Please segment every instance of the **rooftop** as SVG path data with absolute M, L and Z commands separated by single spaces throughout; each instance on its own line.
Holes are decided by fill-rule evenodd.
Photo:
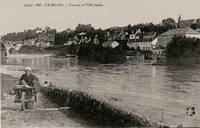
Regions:
M 158 45 L 153 49 L 155 50 L 162 49 L 166 49 L 160 45 Z
M 105 45 L 109 45 L 115 42 L 119 43 L 116 41 L 107 41 L 103 43 Z
M 182 35 L 189 34 L 200 35 L 200 33 L 190 28 L 178 28 L 176 29 L 170 30 L 160 35 L 160 36 L 164 36 L 177 35 Z
M 188 27 L 190 27 L 195 21 L 195 19 L 189 19 L 187 20 L 182 20 L 181 23 Z

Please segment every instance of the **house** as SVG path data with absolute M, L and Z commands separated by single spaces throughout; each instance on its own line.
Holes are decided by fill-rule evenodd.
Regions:
M 68 28 L 63 32 L 68 33 L 70 33 L 74 31 L 69 28 Z
M 56 29 L 50 29 L 49 27 L 45 27 L 45 31 L 42 36 L 43 37 L 39 37 L 42 38 L 44 42 L 51 44 L 49 45 L 54 45 L 55 41 L 55 39 Z
M 36 30 L 36 33 L 42 33 L 43 32 L 42 28 L 36 28 L 35 32 Z
M 161 45 L 162 47 L 166 47 L 171 41 L 171 39 L 175 36 L 182 36 L 191 37 L 200 38 L 200 33 L 192 29 L 187 27 L 188 28 L 179 28 L 171 30 L 168 31 L 162 34 L 157 37 L 157 45 Z
M 103 47 L 108 47 L 115 48 L 120 45 L 119 44 L 117 41 L 107 41 L 102 44 Z
M 157 45 L 153 50 L 153 55 L 163 55 L 165 50 L 165 48 L 160 45 Z
M 15 45 L 15 43 L 16 42 L 7 40 L 2 43 L 6 46 L 10 46 L 10 47 Z
M 99 44 L 98 35 L 95 35 L 95 39 L 94 37 L 93 42 L 95 44 Z
M 181 14 L 178 19 L 177 27 L 182 28 L 188 27 L 193 28 L 195 25 L 196 28 L 194 29 L 200 28 L 200 18 L 195 19 L 191 19 L 183 20 L 181 18 Z
M 35 41 L 35 45 L 38 47 L 48 47 L 50 44 L 50 42 L 45 41 L 41 38 L 37 38 Z
M 117 40 L 124 40 L 128 39 L 129 35 L 126 31 L 125 33 L 122 29 L 122 31 L 116 31 L 111 35 L 107 35 L 107 39 L 108 41 Z
M 151 46 L 153 50 L 156 46 L 157 42 L 157 37 L 151 42 Z
M 38 38 L 34 39 L 33 43 L 34 41 L 34 43 L 31 44 L 34 45 L 35 45 L 39 47 L 46 47 L 50 45 L 54 45 L 55 39 L 56 29 L 50 29 L 49 27 L 45 27 L 45 30 L 42 31 L 42 29 L 38 29 L 37 28 L 38 32 L 43 32 L 39 34 Z
M 129 35 L 126 31 L 125 33 L 126 27 L 111 27 L 111 29 L 110 27 L 108 32 L 107 30 L 107 35 L 104 37 L 106 37 L 108 41 L 119 40 L 127 40 L 129 37 Z
M 158 45 L 154 48 L 153 49 L 153 53 L 152 58 L 155 59 L 159 59 L 157 58 L 161 59 L 165 59 L 166 55 L 165 56 L 165 51 L 166 49 L 160 45 Z
M 26 45 L 35 45 L 35 40 L 37 39 L 27 39 L 23 41 L 23 44 Z
M 145 51 L 151 51 L 152 49 L 152 42 L 155 42 L 156 34 L 156 32 L 149 32 L 143 33 L 139 30 L 141 29 L 138 29 L 135 34 L 131 34 L 129 38 L 129 40 L 127 44 L 127 46 L 131 47 L 129 48 L 139 49 Z
M 69 38 L 69 40 L 63 44 L 65 45 L 78 44 L 76 40 L 74 39 L 76 38 Z

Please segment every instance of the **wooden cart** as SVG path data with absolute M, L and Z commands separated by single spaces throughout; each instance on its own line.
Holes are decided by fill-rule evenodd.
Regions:
M 36 101 L 37 103 L 37 96 L 34 91 L 35 89 L 35 88 L 28 85 L 15 85 L 13 89 L 15 92 L 15 96 L 18 97 L 19 101 L 20 104 L 21 102 L 21 107 L 22 111 L 25 111 L 27 109 L 34 109 L 34 105 Z

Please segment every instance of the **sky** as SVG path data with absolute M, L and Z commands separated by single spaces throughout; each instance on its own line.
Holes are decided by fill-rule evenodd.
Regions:
M 177 21 L 180 14 L 183 20 L 186 19 L 200 18 L 200 0 L 0 0 L 0 35 L 4 35 L 8 33 L 17 32 L 21 32 L 25 30 L 32 29 L 39 27 L 43 28 L 46 26 L 48 26 L 55 29 L 59 32 L 67 29 L 68 28 L 74 29 L 79 23 L 84 24 L 90 24 L 96 29 L 101 28 L 103 29 L 115 26 L 125 26 L 129 24 L 133 25 L 140 23 L 148 23 L 152 22 L 155 24 L 160 23 L 164 19 L 170 17 Z M 63 4 L 65 5 L 60 7 L 50 6 L 45 6 L 45 4 Z M 32 5 L 41 4 L 42 6 L 38 7 L 34 6 L 30 7 L 24 7 L 25 3 L 26 5 L 30 4 Z M 82 5 L 78 7 L 77 6 L 73 7 L 68 5 L 71 4 L 78 4 Z M 83 6 L 87 4 L 92 4 L 93 6 Z M 104 6 L 94 6 L 96 4 L 100 4 Z

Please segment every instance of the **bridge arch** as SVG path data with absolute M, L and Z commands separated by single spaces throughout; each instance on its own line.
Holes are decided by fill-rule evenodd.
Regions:
M 17 52 L 17 50 L 18 50 L 23 46 L 21 45 L 14 45 L 16 46 L 12 45 L 8 45 L 4 44 L 5 46 L 7 55 L 12 54 Z
M 16 53 L 16 49 L 12 47 L 8 50 L 9 54 L 15 54 Z

